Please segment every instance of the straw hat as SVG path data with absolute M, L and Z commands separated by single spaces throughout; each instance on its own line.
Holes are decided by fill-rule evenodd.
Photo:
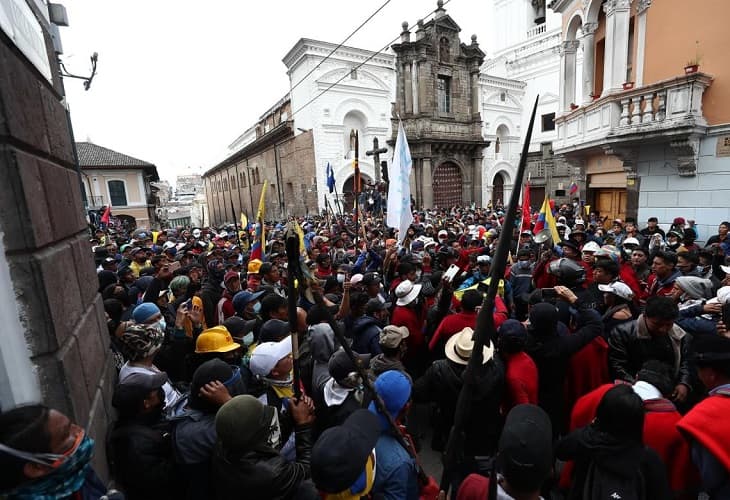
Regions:
M 450 337 L 447 342 L 445 348 L 445 354 L 448 359 L 458 364 L 467 365 L 472 352 L 474 344 L 472 339 L 473 333 L 473 328 L 467 327 L 458 333 Z M 492 345 L 483 347 L 483 365 L 493 358 L 494 349 Z

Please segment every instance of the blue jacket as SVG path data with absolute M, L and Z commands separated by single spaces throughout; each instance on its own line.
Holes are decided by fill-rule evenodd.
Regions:
M 376 471 L 375 480 L 372 491 L 373 496 L 387 500 L 417 500 L 419 496 L 419 489 L 415 462 L 397 440 L 386 429 L 376 443 Z

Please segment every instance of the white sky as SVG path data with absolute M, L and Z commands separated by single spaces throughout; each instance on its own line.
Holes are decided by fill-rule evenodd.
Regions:
M 67 79 L 65 83 L 77 142 L 86 140 L 156 164 L 161 177 L 173 183 L 177 175 L 210 168 L 225 157 L 226 147 L 289 90 L 289 81 L 282 58 L 299 38 L 305 37 L 339 43 L 385 1 L 381 0 L 353 1 L 331 0 L 296 1 L 292 0 L 208 0 L 204 2 L 187 0 L 63 0 L 68 12 L 70 27 L 61 28 L 66 68 L 72 73 L 86 75 L 90 70 L 89 56 L 95 51 L 99 54 L 97 74 L 89 91 L 84 91 L 81 80 Z M 393 0 L 346 44 L 377 51 L 400 33 L 402 21 L 414 23 L 436 7 L 436 0 Z M 468 44 L 471 34 L 477 34 L 483 51 L 487 52 L 488 0 L 453 0 L 444 7 L 462 29 L 461 39 Z

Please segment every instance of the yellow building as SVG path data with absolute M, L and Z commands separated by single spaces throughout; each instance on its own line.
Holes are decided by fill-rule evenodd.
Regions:
M 610 219 L 636 216 L 640 225 L 653 215 L 666 227 L 676 216 L 697 220 L 701 240 L 714 233 L 718 222 L 730 219 L 730 177 L 723 174 L 730 170 L 730 67 L 726 51 L 730 38 L 726 20 L 730 17 L 730 3 L 726 0 L 553 0 L 548 6 L 562 15 L 563 37 L 561 48 L 560 111 L 555 121 L 558 135 L 554 151 L 582 170 L 587 185 L 586 202 Z
M 83 196 L 86 210 L 92 214 L 98 213 L 101 208 L 111 204 L 111 214 L 121 223 L 126 223 L 133 227 L 152 229 L 156 222 L 157 196 L 153 193 L 157 190 L 151 183 L 159 180 L 156 166 L 148 162 L 87 142 L 80 142 L 76 144 L 82 176 L 82 182 L 84 189 Z

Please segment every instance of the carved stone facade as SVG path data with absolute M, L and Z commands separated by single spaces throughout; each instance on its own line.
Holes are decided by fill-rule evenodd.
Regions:
M 483 150 L 490 144 L 482 137 L 482 123 L 479 102 L 479 71 L 485 56 L 473 35 L 470 44 L 461 43 L 459 36 L 460 28 L 445 11 L 441 1 L 433 19 L 426 23 L 419 23 L 413 39 L 405 24 L 399 43 L 391 46 L 396 55 L 396 97 L 392 118 L 392 138 L 389 144 L 394 144 L 397 134 L 399 117 L 403 122 L 413 159 L 411 191 L 418 207 L 482 204 L 482 168 Z

